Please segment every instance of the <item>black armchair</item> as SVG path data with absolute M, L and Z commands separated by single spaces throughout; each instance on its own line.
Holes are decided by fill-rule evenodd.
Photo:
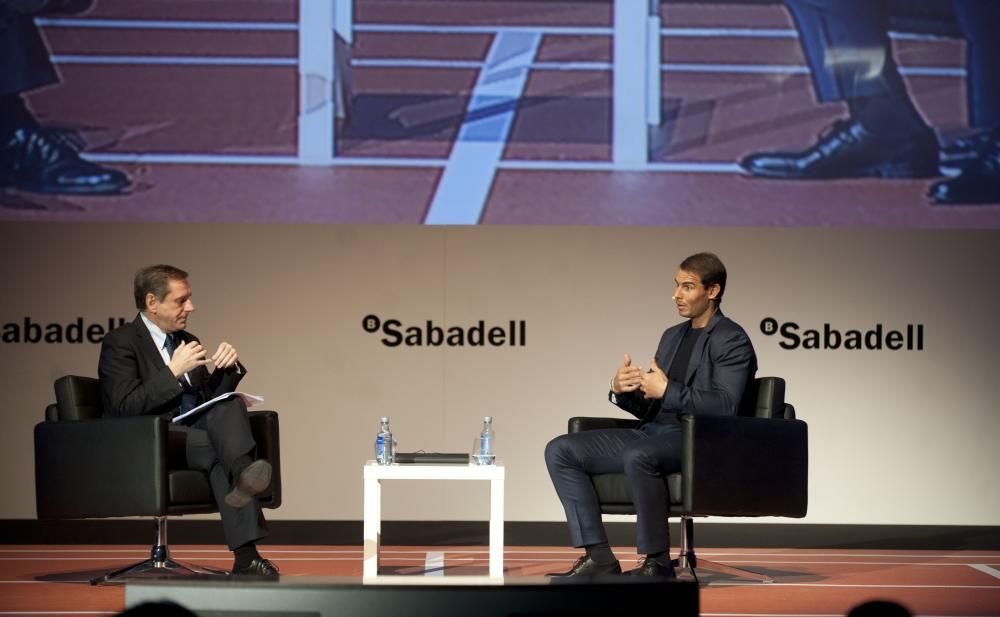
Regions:
M 697 579 L 696 567 L 772 582 L 771 577 L 696 558 L 692 517 L 715 516 L 738 517 L 763 516 L 804 517 L 807 509 L 808 448 L 806 423 L 796 419 L 793 406 L 784 402 L 785 381 L 776 377 L 756 378 L 755 385 L 736 416 L 685 415 L 681 417 L 683 436 L 682 470 L 666 477 L 670 501 L 670 515 L 681 518 L 681 544 L 677 567 L 688 571 Z M 608 514 L 636 514 L 627 477 L 623 474 L 596 474 L 591 476 L 601 504 L 602 512 Z M 573 417 L 569 421 L 569 433 L 592 429 L 634 427 L 639 421 L 614 418 Z
M 170 558 L 167 541 L 167 516 L 218 511 L 206 473 L 185 468 L 183 452 L 172 452 L 167 420 L 155 415 L 124 418 L 104 418 L 98 379 L 66 375 L 55 382 L 56 404 L 47 406 L 44 420 L 34 428 L 36 503 L 38 519 L 67 519 L 142 516 L 155 516 L 155 535 L 150 558 L 91 580 L 92 584 L 113 582 L 152 570 L 159 575 L 228 574 L 224 571 L 179 563 Z M 272 411 L 254 411 L 248 414 L 260 457 L 269 459 L 273 467 L 271 488 L 259 498 L 262 507 L 277 508 L 281 503 L 281 492 L 278 413 Z

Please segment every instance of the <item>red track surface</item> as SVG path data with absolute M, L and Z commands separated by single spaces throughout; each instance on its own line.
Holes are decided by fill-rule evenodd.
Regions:
M 773 584 L 746 583 L 710 575 L 701 590 L 702 615 L 844 615 L 854 606 L 871 599 L 889 599 L 905 605 L 914 615 L 1000 615 L 1000 551 L 872 551 L 801 549 L 705 549 L 698 557 L 769 574 L 776 580 Z M 0 549 L 0 614 L 54 614 L 59 611 L 83 611 L 82 615 L 123 610 L 125 590 L 120 586 L 93 587 L 85 582 L 87 573 L 111 569 L 148 557 L 148 548 L 136 546 L 5 546 Z M 262 546 L 262 552 L 280 566 L 283 576 L 361 576 L 362 566 L 361 546 Z M 427 552 L 444 552 L 445 576 L 487 574 L 487 547 L 383 547 L 383 570 L 396 574 L 423 576 Z M 505 576 L 537 576 L 566 569 L 579 552 L 559 547 L 507 547 L 505 554 Z M 231 554 L 223 547 L 176 546 L 172 551 L 173 558 L 222 569 L 231 566 Z M 626 567 L 631 567 L 636 555 L 623 548 L 616 551 Z M 970 564 L 983 564 L 993 568 L 995 575 L 972 568 Z M 45 582 L 61 578 L 80 582 Z

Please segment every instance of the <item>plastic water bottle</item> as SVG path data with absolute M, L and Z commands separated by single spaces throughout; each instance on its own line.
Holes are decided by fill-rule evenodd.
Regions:
M 491 465 L 495 464 L 496 456 L 496 439 L 492 423 L 493 419 L 491 416 L 483 417 L 483 427 L 478 440 L 476 456 L 474 458 L 476 463 L 480 465 Z
M 394 462 L 395 456 L 395 443 L 389 425 L 389 417 L 380 417 L 380 428 L 375 441 L 375 453 L 377 463 L 381 465 L 390 465 Z

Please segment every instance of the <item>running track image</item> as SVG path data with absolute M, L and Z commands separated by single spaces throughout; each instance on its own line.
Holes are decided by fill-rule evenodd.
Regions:
M 996 228 L 1000 223 L 998 206 L 940 207 L 925 202 L 926 180 L 859 180 L 787 183 L 743 178 L 735 161 L 759 149 L 809 144 L 843 109 L 815 103 L 794 27 L 780 4 L 662 3 L 660 14 L 660 123 L 652 136 L 649 162 L 627 170 L 615 163 L 613 151 L 613 11 L 612 2 L 356 0 L 350 27 L 350 101 L 335 128 L 335 154 L 326 165 L 303 164 L 298 151 L 303 140 L 326 140 L 326 135 L 303 136 L 299 126 L 299 14 L 295 2 L 187 2 L 102 0 L 85 16 L 39 20 L 64 83 L 32 94 L 28 103 L 43 123 L 75 132 L 87 144 L 86 157 L 127 171 L 136 183 L 129 195 L 70 199 L 9 190 L 0 193 L 0 215 L 4 220 L 331 223 L 455 223 L 892 228 Z M 893 40 L 910 92 L 943 141 L 965 130 L 963 41 L 957 39 L 897 32 Z

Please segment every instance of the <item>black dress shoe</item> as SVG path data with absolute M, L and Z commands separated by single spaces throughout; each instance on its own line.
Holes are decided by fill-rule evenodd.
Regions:
M 928 191 L 928 196 L 934 204 L 947 205 L 1000 204 L 1000 140 L 995 140 L 981 148 L 977 156 L 966 163 L 956 177 L 933 184 Z
M 224 498 L 225 503 L 230 507 L 239 508 L 246 506 L 257 495 L 265 491 L 270 486 L 272 467 L 268 460 L 259 459 L 252 462 L 238 472 L 237 478 L 234 486 Z
M 609 564 L 599 564 L 593 560 L 587 554 L 578 559 L 570 570 L 566 572 L 550 575 L 559 577 L 572 576 L 593 576 L 621 574 L 620 562 L 616 560 Z
M 280 573 L 277 567 L 270 561 L 262 557 L 256 557 L 247 565 L 238 569 L 235 565 L 232 571 L 232 575 L 246 575 L 267 578 L 278 578 Z
M 667 579 L 676 579 L 676 573 L 673 565 L 669 562 L 664 564 L 653 558 L 647 556 L 638 568 L 628 571 L 628 574 L 634 576 L 644 576 L 659 577 Z
M 103 167 L 80 158 L 77 150 L 63 134 L 39 128 L 23 127 L 14 131 L 0 145 L 0 187 L 11 186 L 30 192 L 83 195 L 109 195 L 122 193 L 131 183 L 128 177 L 120 171 Z
M 1000 138 L 1000 128 L 992 131 L 984 131 L 956 139 L 941 147 L 939 155 L 941 171 L 946 173 L 960 171 L 981 156 L 987 155 L 992 147 Z
M 909 136 L 890 138 L 873 133 L 854 120 L 843 119 L 836 122 L 821 133 L 816 143 L 803 151 L 759 153 L 752 154 L 742 159 L 739 164 L 748 174 L 762 178 L 807 180 L 867 177 L 900 178 L 921 178 L 938 176 L 938 145 L 933 131 L 924 126 Z

